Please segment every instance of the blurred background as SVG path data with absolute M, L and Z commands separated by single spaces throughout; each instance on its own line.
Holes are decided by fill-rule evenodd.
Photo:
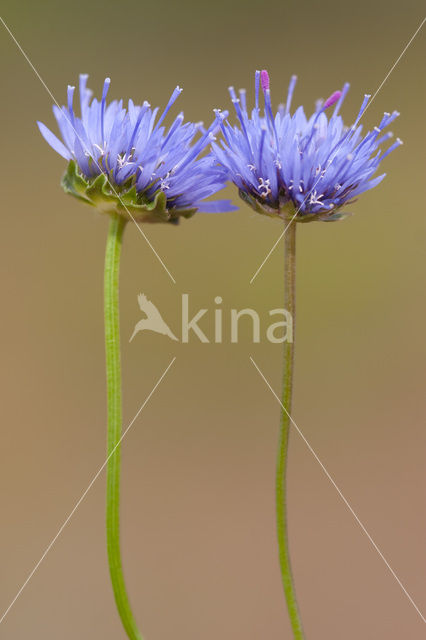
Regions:
M 177 227 L 162 225 L 143 228 L 176 280 L 174 285 L 136 229 L 129 224 L 125 236 L 121 281 L 121 319 L 125 425 L 131 420 L 174 355 L 176 361 L 123 442 L 122 511 L 123 560 L 133 607 L 146 640 L 277 640 L 291 637 L 278 569 L 274 515 L 274 469 L 280 407 L 248 359 L 251 354 L 275 390 L 281 386 L 281 347 L 265 341 L 253 346 L 249 330 L 243 330 L 239 344 L 202 344 L 194 337 L 187 346 L 147 332 L 127 343 L 140 314 L 135 296 L 142 291 L 156 303 L 175 332 L 180 330 L 180 294 L 189 292 L 191 308 L 214 307 L 214 296 L 221 295 L 224 309 L 254 307 L 264 319 L 268 310 L 282 306 L 282 246 L 275 251 L 252 286 L 249 280 L 281 232 L 281 224 L 253 213 L 228 189 L 241 211 L 227 215 L 197 216 Z M 384 162 L 388 179 L 350 208 L 355 215 L 341 224 L 311 224 L 298 227 L 298 314 L 294 419 L 420 608 L 425 602 L 423 454 L 425 406 L 425 312 L 424 117 L 426 101 L 423 73 L 426 34 L 423 28 L 389 78 L 363 118 L 367 130 L 379 122 L 383 112 L 398 109 L 402 114 L 392 128 L 406 143 Z M 0 610 L 5 610 L 105 458 L 105 400 L 102 285 L 107 219 L 62 193 L 59 181 L 66 164 L 42 139 L 35 124 L 38 118 L 54 129 L 50 97 L 4 28 L 0 44 L 2 72 L 2 233 L 0 239 L 2 326 L 0 491 L 2 509 Z M 234 0 L 162 2 L 3 2 L 3 17 L 58 102 L 64 103 L 67 83 L 76 84 L 79 72 L 90 73 L 89 84 L 99 96 L 105 76 L 112 77 L 110 96 L 164 105 L 176 83 L 185 88 L 177 106 L 189 119 L 210 121 L 213 107 L 229 107 L 228 84 L 246 87 L 251 95 L 255 68 L 269 69 L 275 105 L 284 98 L 291 73 L 299 76 L 294 103 L 310 107 L 349 80 L 352 86 L 342 112 L 348 124 L 355 118 L 364 93 L 374 93 L 422 20 L 422 7 L 418 1 L 311 2 Z M 290 540 L 295 578 L 307 639 L 420 638 L 421 619 L 296 432 L 291 433 L 289 489 Z M 109 584 L 104 537 L 104 480 L 102 474 L 0 627 L 1 639 L 124 639 Z M 213 313 L 201 325 L 212 336 Z

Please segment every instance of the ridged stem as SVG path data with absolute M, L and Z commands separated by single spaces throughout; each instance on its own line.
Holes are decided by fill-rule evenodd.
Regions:
M 279 557 L 282 580 L 289 616 L 295 640 L 304 640 L 304 635 L 296 598 L 295 590 L 291 567 L 288 539 L 287 500 L 287 470 L 289 435 L 291 420 L 294 356 L 295 310 L 296 244 L 296 223 L 292 222 L 288 227 L 284 237 L 285 250 L 284 267 L 284 307 L 292 315 L 292 331 L 291 340 L 287 340 L 284 344 L 284 364 L 282 398 L 283 409 L 281 415 L 276 474 L 276 511 Z
M 123 573 L 120 549 L 120 464 L 121 460 L 120 443 L 122 427 L 121 370 L 119 323 L 119 274 L 122 239 L 126 219 L 114 213 L 111 218 L 106 249 L 104 279 L 104 304 L 105 326 L 108 417 L 107 444 L 108 461 L 107 466 L 106 525 L 108 559 L 111 579 L 116 605 L 125 630 L 130 640 L 142 640 L 132 612 L 127 594 Z

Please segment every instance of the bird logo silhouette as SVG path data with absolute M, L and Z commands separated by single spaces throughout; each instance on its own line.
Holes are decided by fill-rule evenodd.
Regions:
M 163 319 L 156 306 L 142 293 L 138 295 L 138 301 L 140 309 L 146 316 L 146 318 L 141 319 L 135 326 L 132 336 L 130 338 L 129 342 L 131 342 L 137 333 L 141 331 L 148 330 L 165 335 L 175 341 L 179 341 Z

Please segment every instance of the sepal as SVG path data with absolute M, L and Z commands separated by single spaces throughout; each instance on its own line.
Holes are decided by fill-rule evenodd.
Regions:
M 168 205 L 166 194 L 159 189 L 150 200 L 143 195 L 137 193 L 133 178 L 122 185 L 112 187 L 105 173 L 103 173 L 89 180 L 79 172 L 75 161 L 71 160 L 61 181 L 61 185 L 65 192 L 71 195 L 104 213 L 110 214 L 117 213 L 128 220 L 132 219 L 137 222 L 164 223 L 177 223 L 180 217 L 189 218 L 196 214 L 197 208 L 181 209 Z
M 341 211 L 334 208 L 329 211 L 323 211 L 316 213 L 303 213 L 299 211 L 295 216 L 297 209 L 293 203 L 288 201 L 283 203 L 279 208 L 272 207 L 258 199 L 240 188 L 239 193 L 240 198 L 258 213 L 272 217 L 279 218 L 288 221 L 293 220 L 296 222 L 305 223 L 317 221 L 323 221 L 330 222 L 342 220 L 351 215 L 350 213 Z

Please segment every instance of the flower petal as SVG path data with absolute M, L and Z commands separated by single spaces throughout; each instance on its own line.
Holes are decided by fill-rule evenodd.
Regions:
M 222 213 L 234 211 L 240 209 L 232 204 L 231 200 L 215 200 L 217 201 L 195 203 L 193 207 L 199 207 L 198 212 L 201 213 Z
M 62 142 L 42 123 L 38 121 L 37 124 L 41 133 L 44 138 L 52 148 L 64 158 L 68 160 L 72 159 L 72 155 Z

